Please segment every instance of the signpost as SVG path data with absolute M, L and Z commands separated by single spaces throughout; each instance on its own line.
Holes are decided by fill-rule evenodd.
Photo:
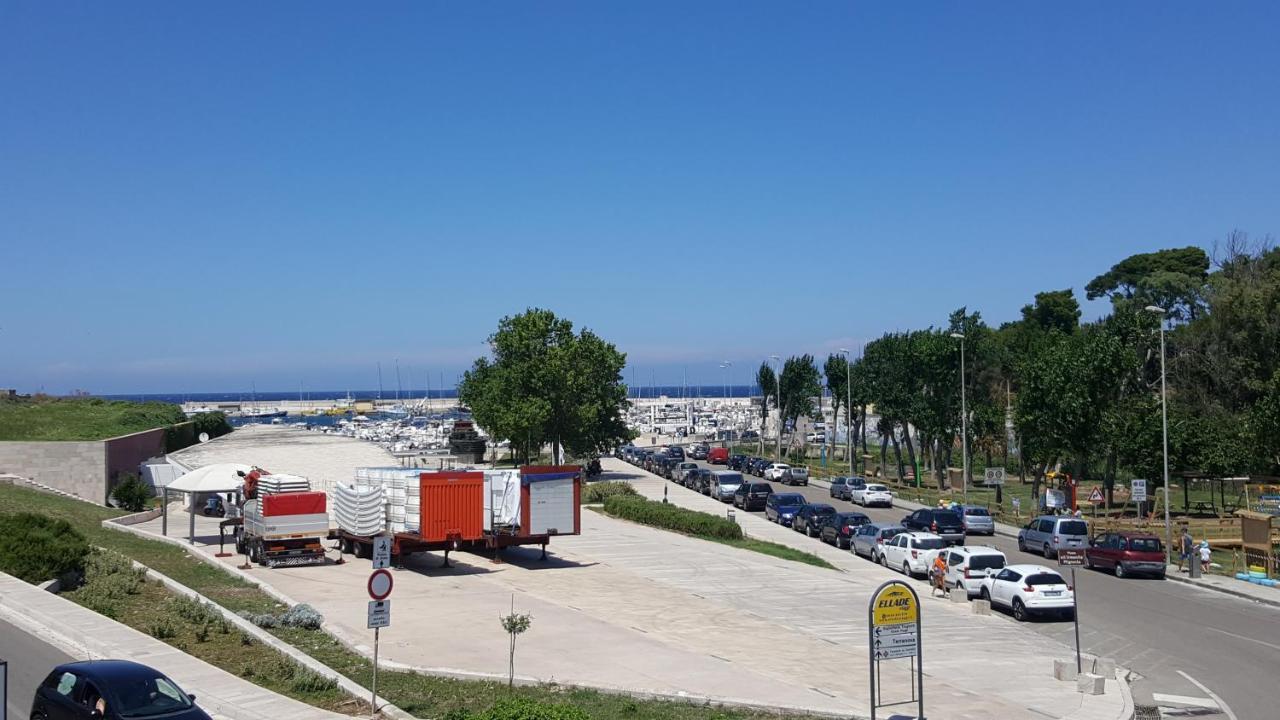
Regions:
M 868 608 L 869 647 L 870 665 L 871 719 L 875 720 L 877 708 L 914 702 L 918 704 L 918 717 L 923 719 L 924 715 L 920 604 L 919 596 L 911 586 L 899 581 L 890 581 L 881 585 L 871 597 Z M 911 657 L 912 695 L 911 699 L 882 703 L 880 662 Z
M 1080 650 L 1079 629 L 1079 589 L 1076 579 L 1075 568 L 1086 564 L 1086 554 L 1084 549 L 1061 549 L 1056 553 L 1059 567 L 1071 567 L 1071 588 L 1073 592 L 1073 609 L 1072 613 L 1074 626 L 1077 666 L 1077 673 L 1082 672 L 1082 666 Z
M 1130 494 L 1131 498 L 1138 506 L 1139 517 L 1145 516 L 1145 505 L 1148 498 L 1147 491 L 1147 480 L 1143 479 L 1133 479 L 1131 482 Z
M 376 570 L 390 567 L 392 550 L 392 537 L 383 535 L 373 538 L 372 555 L 372 567 Z
M 367 628 L 375 629 L 374 645 L 373 670 L 371 688 L 371 709 L 373 714 L 377 715 L 377 678 L 379 647 L 379 629 L 390 625 L 390 596 L 394 583 L 391 573 L 383 566 L 374 570 L 367 581 L 367 589 L 371 600 L 368 605 Z M 375 539 L 375 563 L 377 556 L 377 540 L 386 539 L 386 557 L 389 562 L 390 555 L 390 537 Z
M 1005 468 L 1001 467 L 990 467 L 985 470 L 984 484 L 987 486 L 1005 485 L 1006 473 Z
M 1091 491 L 1089 497 L 1089 502 L 1093 504 L 1098 504 L 1104 502 L 1105 496 L 1100 486 L 1094 486 Z

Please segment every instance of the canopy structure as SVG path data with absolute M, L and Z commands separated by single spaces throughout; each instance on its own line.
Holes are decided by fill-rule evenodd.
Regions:
M 189 528 L 189 543 L 194 544 L 196 505 L 198 494 L 205 493 L 239 492 L 245 483 L 243 475 L 248 473 L 253 469 L 250 465 L 235 463 L 219 463 L 201 467 L 184 474 L 163 488 L 162 517 L 162 534 L 167 535 L 167 510 L 170 492 L 184 492 L 188 494 Z

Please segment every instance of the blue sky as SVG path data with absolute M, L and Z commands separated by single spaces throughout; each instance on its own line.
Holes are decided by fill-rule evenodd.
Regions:
M 0 310 L 0 384 L 25 390 L 121 392 L 373 387 L 378 361 L 454 376 L 477 356 L 500 315 L 546 306 L 618 344 L 645 381 L 721 383 L 720 361 L 733 360 L 738 383 L 768 354 L 832 351 L 894 330 L 935 325 L 961 304 L 1006 321 L 1040 289 L 1077 288 L 1127 254 L 1189 244 L 1210 245 L 1236 227 L 1258 236 L 1280 232 L 1279 46 L 1280 4 L 1258 3 L 909 4 L 828 2 L 284 3 L 57 3 L 8 1 L 0 7 L 0 255 L 6 288 Z

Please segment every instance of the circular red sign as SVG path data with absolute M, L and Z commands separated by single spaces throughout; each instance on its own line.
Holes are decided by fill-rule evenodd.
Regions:
M 391 594 L 393 586 L 393 578 L 390 572 L 385 569 L 379 569 L 372 572 L 369 578 L 367 585 L 369 595 L 373 600 L 378 601 L 384 600 Z

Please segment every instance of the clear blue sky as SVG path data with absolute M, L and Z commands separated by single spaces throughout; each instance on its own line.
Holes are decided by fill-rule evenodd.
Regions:
M 732 360 L 741 383 L 766 355 L 846 347 L 889 331 L 938 324 L 962 304 L 997 322 L 1011 319 L 1038 289 L 1077 288 L 1128 253 L 1214 241 L 1236 227 L 1258 235 L 1280 232 L 1279 3 L 914 4 L 833 2 L 275 3 L 7 2 L 0 5 L 0 384 L 25 390 L 122 392 L 371 387 L 394 363 L 453 377 L 477 355 L 500 315 L 546 306 L 618 344 L 645 380 L 721 383 L 720 360 Z

